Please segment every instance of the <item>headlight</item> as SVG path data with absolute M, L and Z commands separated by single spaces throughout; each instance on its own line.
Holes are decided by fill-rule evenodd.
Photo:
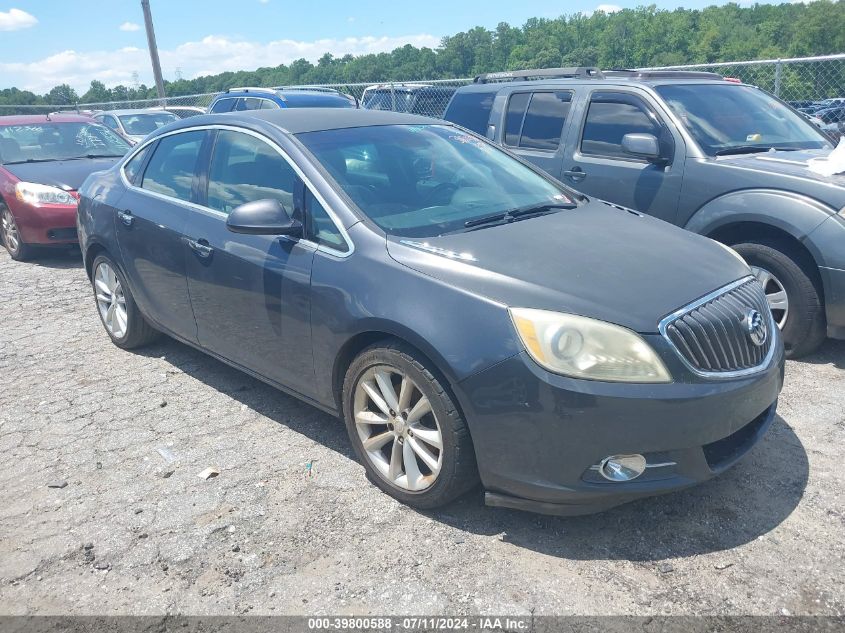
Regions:
M 510 308 L 509 311 L 517 331 L 528 352 L 537 363 L 552 372 L 578 378 L 618 382 L 655 383 L 671 382 L 671 376 L 661 360 L 650 346 L 636 333 L 620 326 L 581 316 L 534 309 Z
M 49 204 L 68 205 L 75 206 L 78 202 L 71 194 L 59 188 L 35 183 L 23 182 L 18 182 L 15 187 L 15 191 L 17 199 L 28 204 Z

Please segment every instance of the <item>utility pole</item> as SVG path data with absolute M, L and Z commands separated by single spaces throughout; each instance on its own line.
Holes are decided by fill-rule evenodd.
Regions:
M 142 10 L 143 10 L 149 50 L 158 97 L 163 100 L 165 97 L 165 92 L 160 63 L 150 8 L 149 0 L 141 0 Z

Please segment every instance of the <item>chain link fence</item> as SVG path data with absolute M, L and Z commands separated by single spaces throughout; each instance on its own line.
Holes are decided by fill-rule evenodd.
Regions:
M 816 57 L 719 63 L 652 68 L 640 70 L 701 70 L 710 71 L 760 87 L 796 105 L 804 105 L 798 103 L 845 97 L 845 54 Z M 471 83 L 472 79 L 459 79 L 404 82 L 332 84 L 289 86 L 283 88 L 291 90 L 315 89 L 325 91 L 335 91 L 353 97 L 365 108 L 407 112 L 441 118 L 453 93 L 458 87 Z M 0 105 L 0 115 L 13 114 L 43 114 L 59 111 L 90 112 L 121 109 L 172 108 L 178 114 L 185 116 L 207 109 L 217 93 L 202 94 L 154 99 L 66 105 Z

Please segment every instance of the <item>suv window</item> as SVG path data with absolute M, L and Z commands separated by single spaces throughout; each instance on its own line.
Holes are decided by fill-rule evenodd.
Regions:
M 510 98 L 505 123 L 505 144 L 524 148 L 556 151 L 559 145 L 564 124 L 569 111 L 572 93 L 567 91 L 553 92 L 546 91 L 532 93 L 516 93 Z
M 233 131 L 219 131 L 212 155 L 208 179 L 207 207 L 227 214 L 240 204 L 263 199 L 277 199 L 289 213 L 294 214 L 293 193 L 297 177 L 291 165 L 269 144 L 251 135 Z
M 444 119 L 483 135 L 486 131 L 490 114 L 493 104 L 495 93 L 491 92 L 463 92 L 457 91 L 448 106 Z
M 280 106 L 275 102 L 271 100 L 267 99 L 262 99 L 260 109 L 280 109 Z
M 655 116 L 641 99 L 633 95 L 622 93 L 597 92 L 592 95 L 582 134 L 581 153 L 628 159 L 634 159 L 622 149 L 622 138 L 629 133 L 647 133 L 661 139 L 662 128 Z
M 234 109 L 236 111 L 245 111 L 261 109 L 261 105 L 262 99 L 249 97 L 251 98 L 242 98 L 238 100 L 236 105 Z
M 230 112 L 236 100 L 235 98 L 223 98 L 215 102 L 210 109 L 210 113 L 223 113 Z
M 348 252 L 348 245 L 332 219 L 317 198 L 306 187 L 305 204 L 307 217 L 306 226 L 306 238 L 318 244 L 323 245 L 338 251 Z
M 141 188 L 185 201 L 191 201 L 192 182 L 195 173 L 201 146 L 205 135 L 205 131 L 192 131 L 166 136 L 159 141 L 154 153 L 145 171 Z

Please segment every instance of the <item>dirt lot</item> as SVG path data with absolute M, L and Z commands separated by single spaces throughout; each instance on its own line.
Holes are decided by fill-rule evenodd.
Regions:
M 556 518 L 485 508 L 478 491 L 437 512 L 420 513 L 396 503 L 369 484 L 352 456 L 342 423 L 183 345 L 167 339 L 137 354 L 112 347 L 101 327 L 78 255 L 57 255 L 33 264 L 19 264 L 0 253 L 0 614 L 160 614 L 365 614 L 505 613 L 570 614 L 845 614 L 842 568 L 845 561 L 845 511 L 841 454 L 845 447 L 845 344 L 830 342 L 814 357 L 790 365 L 775 427 L 745 461 L 719 479 L 690 491 L 643 501 L 592 517 Z M 204 481 L 196 475 L 208 466 L 220 467 L 221 476 Z

